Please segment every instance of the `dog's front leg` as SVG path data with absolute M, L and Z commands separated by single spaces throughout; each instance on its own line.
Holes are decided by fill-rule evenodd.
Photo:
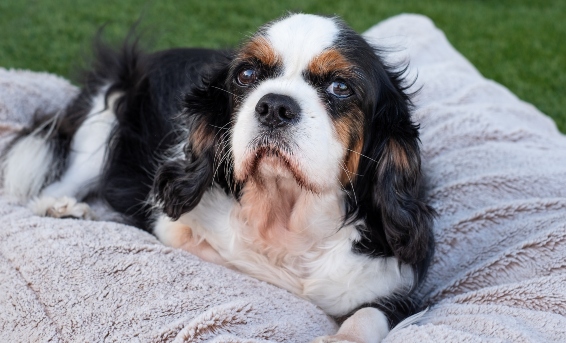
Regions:
M 218 253 L 206 240 L 200 240 L 195 238 L 190 227 L 182 223 L 178 220 L 174 221 L 163 214 L 156 222 L 154 226 L 153 232 L 162 243 L 168 246 L 185 250 L 205 261 L 221 265 L 227 266 L 227 262 Z
M 343 322 L 336 335 L 319 337 L 312 341 L 311 343 L 334 343 L 338 342 L 365 343 L 376 343 L 380 342 L 386 337 L 390 330 L 386 316 L 379 310 L 375 308 L 367 307 L 359 310 Z

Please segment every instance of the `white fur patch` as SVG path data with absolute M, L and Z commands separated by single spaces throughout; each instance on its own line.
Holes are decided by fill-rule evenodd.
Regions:
M 154 223 L 152 233 L 164 244 L 176 248 L 178 248 L 186 241 L 191 239 L 191 235 L 190 231 L 187 226 L 182 224 L 177 221 L 173 221 L 168 217 L 164 215 L 160 215 Z
M 396 257 L 374 258 L 352 252 L 352 243 L 360 237 L 353 224 L 342 228 L 343 200 L 342 195 L 328 193 L 324 195 L 301 191 L 289 215 L 288 227 L 274 240 L 267 242 L 258 236 L 259 228 L 254 226 L 253 218 L 244 216 L 249 207 L 258 207 L 262 204 L 246 204 L 243 196 L 241 204 L 224 193 L 220 188 L 215 187 L 204 194 L 203 198 L 194 210 L 185 214 L 176 223 L 162 219 L 157 222 L 155 233 L 161 241 L 169 245 L 180 247 L 187 243 L 184 239 L 188 237 L 199 242 L 206 242 L 218 253 L 226 264 L 249 275 L 286 289 L 313 302 L 330 315 L 341 316 L 357 308 L 361 304 L 405 290 L 412 285 L 413 275 L 410 267 L 405 265 L 400 268 Z M 261 199 L 261 203 L 271 203 L 278 207 L 282 200 L 275 191 L 271 200 Z
M 284 73 L 288 76 L 300 74 L 306 67 L 311 60 L 333 44 L 339 32 L 339 28 L 333 19 L 309 14 L 295 14 L 276 22 L 270 26 L 266 32 L 266 36 L 277 54 L 281 56 L 283 61 Z
M 54 198 L 61 198 L 66 196 L 79 199 L 87 195 L 102 172 L 108 141 L 116 120 L 114 113 L 114 102 L 122 95 L 118 93 L 110 95 L 106 107 L 105 98 L 106 87 L 104 87 L 99 94 L 92 99 L 92 107 L 87 117 L 73 137 L 67 162 L 67 168 L 58 181 L 48 185 L 42 190 L 50 171 L 63 161 L 56 160 L 50 142 L 35 132 L 19 140 L 8 152 L 3 164 L 4 186 L 7 193 L 23 200 L 36 196 Z
M 86 119 L 74 135 L 71 145 L 71 150 L 68 159 L 68 166 L 59 181 L 55 182 L 47 187 L 41 192 L 41 196 L 48 196 L 57 198 L 65 196 L 75 197 L 80 199 L 88 194 L 94 186 L 103 169 L 107 146 L 111 132 L 116 123 L 116 118 L 114 112 L 114 105 L 116 101 L 122 94 L 118 93 L 111 94 L 108 98 L 108 106 L 106 106 L 105 99 L 105 89 L 92 99 L 92 108 Z
M 4 188 L 7 194 L 17 197 L 21 200 L 25 200 L 37 195 L 40 191 L 46 180 L 46 178 L 55 162 L 52 147 L 45 139 L 37 134 L 31 134 L 19 140 L 8 152 L 3 163 Z

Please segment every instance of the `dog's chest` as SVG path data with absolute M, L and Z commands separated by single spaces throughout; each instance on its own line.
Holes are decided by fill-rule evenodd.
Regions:
M 198 206 L 180 219 L 191 229 L 195 238 L 205 240 L 220 256 L 226 265 L 259 279 L 276 285 L 312 301 L 328 313 L 334 315 L 342 315 L 354 309 L 361 304 L 373 301 L 382 294 L 386 295 L 396 288 L 403 277 L 395 258 L 373 258 L 355 253 L 352 249 L 352 243 L 360 237 L 354 225 L 342 226 L 342 211 L 337 198 L 308 197 L 295 199 L 295 203 L 291 203 L 286 199 L 280 199 L 275 208 L 262 201 L 255 203 L 238 202 L 228 197 L 220 190 L 213 189 L 205 194 Z

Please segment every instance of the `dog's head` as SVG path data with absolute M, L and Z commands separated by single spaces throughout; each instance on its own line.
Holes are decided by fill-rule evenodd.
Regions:
M 237 197 L 239 190 L 249 182 L 260 184 L 274 178 L 294 180 L 305 191 L 321 194 L 328 192 L 343 192 L 347 216 L 346 220 L 363 220 L 366 224 L 357 249 L 366 253 L 394 255 L 403 262 L 412 263 L 422 260 L 430 242 L 431 211 L 419 200 L 420 166 L 418 127 L 412 123 L 410 115 L 410 100 L 402 83 L 402 72 L 386 65 L 376 49 L 338 19 L 302 14 L 295 14 L 269 24 L 262 28 L 204 81 L 203 85 L 186 96 L 185 101 L 189 135 L 185 158 L 164 166 L 156 183 L 158 196 L 168 216 L 176 218 L 195 207 L 204 192 L 215 182 Z M 376 243 L 381 247 L 374 252 Z

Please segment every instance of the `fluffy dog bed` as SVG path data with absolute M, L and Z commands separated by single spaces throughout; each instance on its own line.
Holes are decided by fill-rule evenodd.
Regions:
M 365 34 L 378 45 L 404 47 L 391 56 L 396 60 L 408 57 L 411 63 L 410 73 L 419 75 L 414 89 L 422 88 L 416 99 L 416 120 L 421 123 L 424 167 L 427 177 L 428 198 L 439 214 L 435 224 L 437 251 L 429 276 L 420 293 L 430 306 L 428 313 L 416 324 L 391 332 L 385 342 L 566 342 L 566 137 L 558 132 L 554 123 L 532 106 L 521 101 L 503 87 L 482 77 L 475 68 L 451 47 L 442 33 L 425 16 L 401 15 L 380 23 Z M 203 262 L 185 252 L 165 247 L 150 235 L 135 228 L 111 222 L 96 222 L 36 217 L 12 200 L 0 196 L 0 342 L 69 342 L 115 341 L 124 342 L 307 342 L 315 336 L 332 333 L 336 325 L 313 305 L 285 291 L 221 267 Z M 0 145 L 5 145 L 13 134 L 28 122 L 36 110 L 59 110 L 76 91 L 68 82 L 53 75 L 0 69 Z

